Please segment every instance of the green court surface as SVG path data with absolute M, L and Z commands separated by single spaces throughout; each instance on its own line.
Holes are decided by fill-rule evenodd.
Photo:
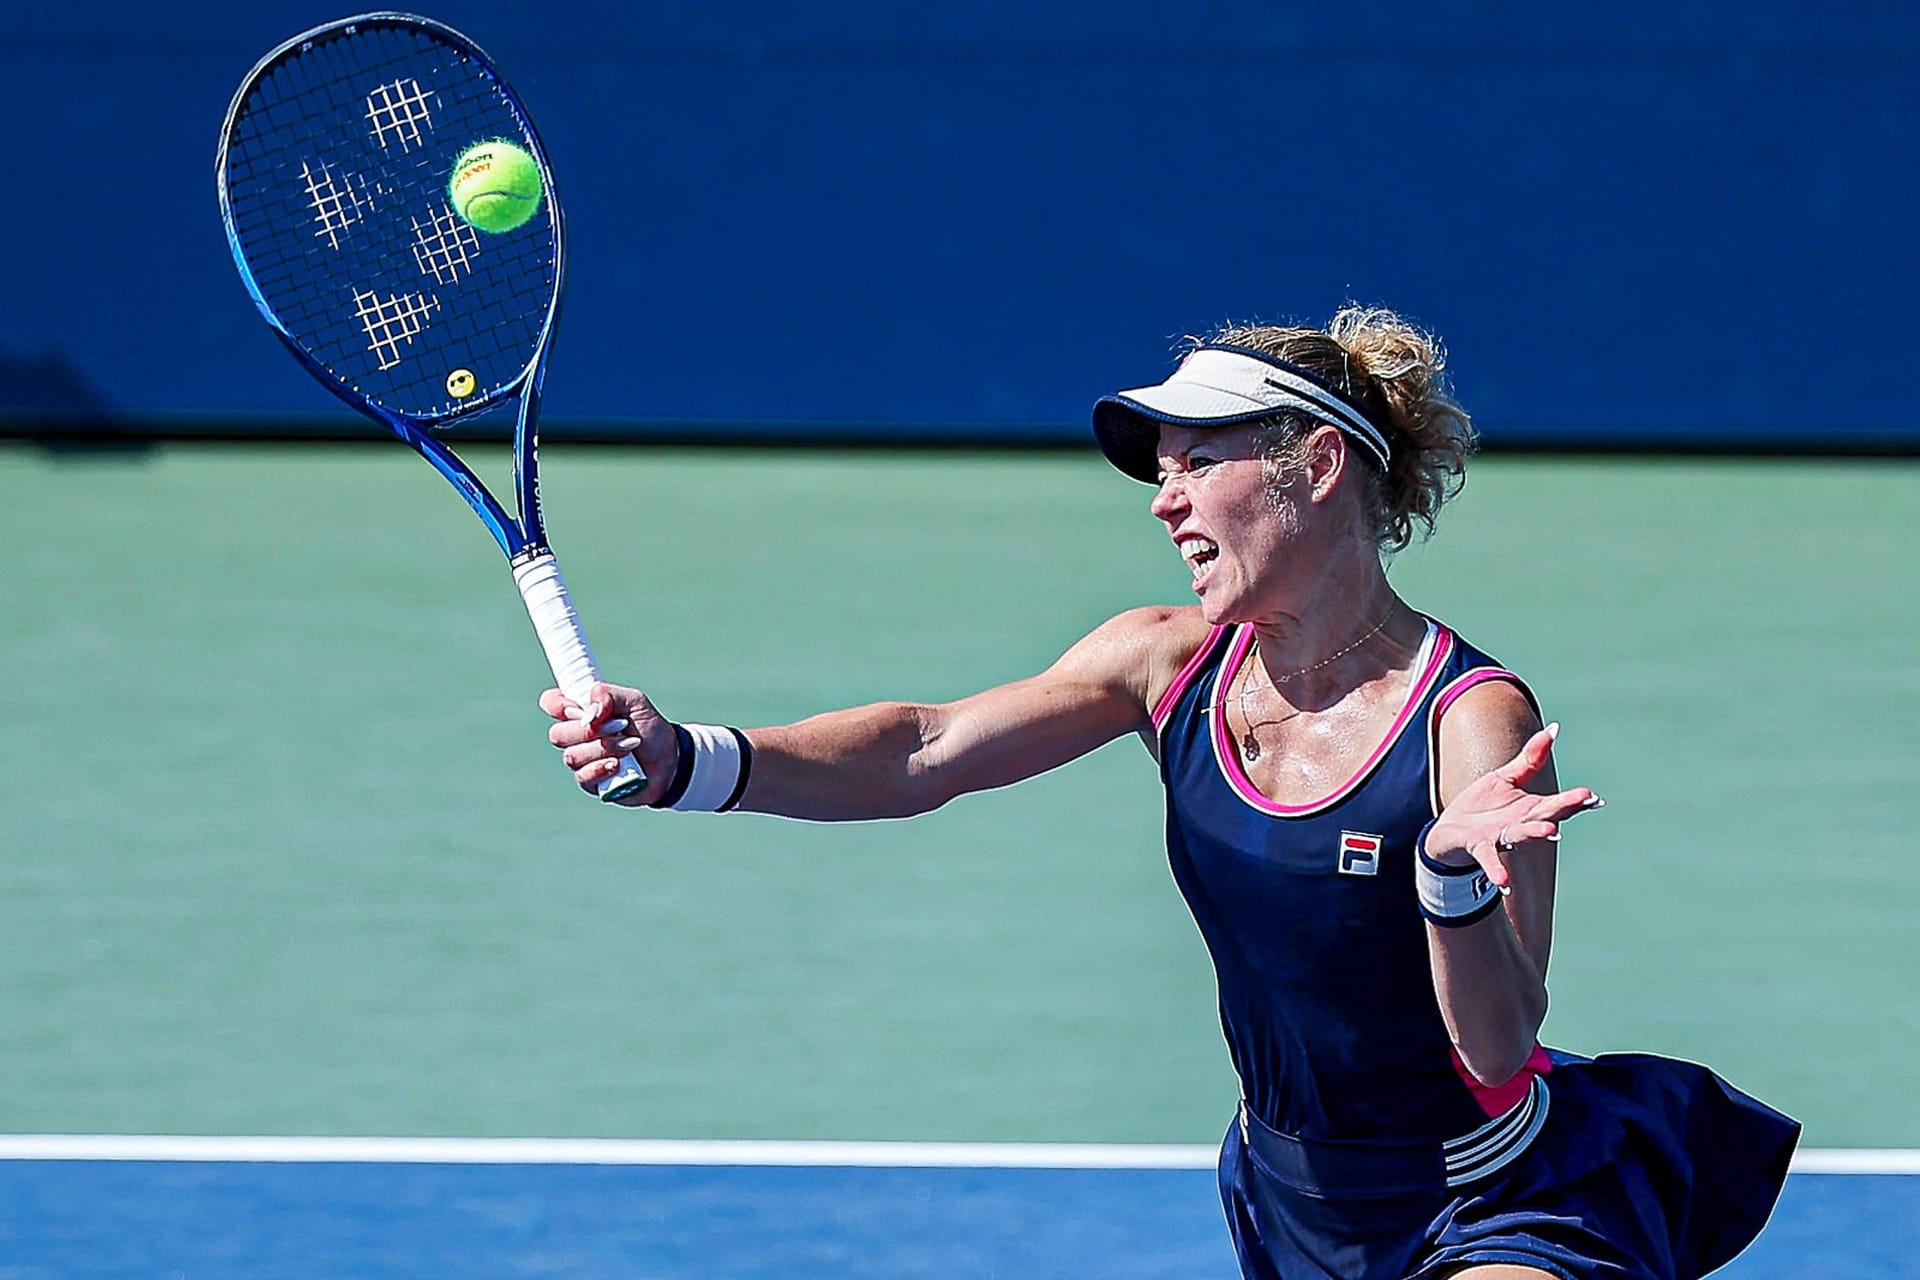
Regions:
M 494 546 L 447 488 L 401 447 L 166 446 L 147 454 L 57 454 L 0 446 L 0 939 L 0 1128 L 15 1132 L 414 1134 L 1209 1142 L 1234 1100 L 1201 947 L 1164 867 L 1156 775 L 1138 744 L 1121 743 L 1058 773 L 909 822 L 842 826 L 603 810 L 577 793 L 544 740 L 539 652 Z M 1484 459 L 1436 541 L 1395 565 L 1402 593 L 1528 675 L 1563 732 L 1560 771 L 1610 798 L 1565 841 L 1548 1041 L 1579 1052 L 1639 1048 L 1699 1059 L 1806 1121 L 1813 1146 L 1920 1146 L 1911 1052 L 1920 1041 L 1920 843 L 1910 813 L 1920 794 L 1920 595 L 1911 563 L 1920 467 L 1899 462 L 1527 461 Z M 1034 671 L 1102 617 L 1134 604 L 1185 599 L 1185 574 L 1135 487 L 1087 456 L 559 450 L 545 458 L 551 529 L 606 671 L 648 688 L 671 716 L 757 724 L 866 699 L 947 697 Z

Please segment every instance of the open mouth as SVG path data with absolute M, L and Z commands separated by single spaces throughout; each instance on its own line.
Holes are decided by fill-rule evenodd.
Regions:
M 1180 548 L 1183 559 L 1187 562 L 1194 577 L 1198 579 L 1203 573 L 1218 557 L 1218 546 L 1209 540 L 1202 538 L 1193 538 L 1182 543 Z

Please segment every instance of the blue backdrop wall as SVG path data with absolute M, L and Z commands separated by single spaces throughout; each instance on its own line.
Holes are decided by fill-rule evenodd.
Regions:
M 487 46 L 528 99 L 553 155 L 572 229 L 572 290 L 548 385 L 550 418 L 651 427 L 706 423 L 1026 435 L 1077 434 L 1096 395 L 1164 375 L 1174 339 L 1228 318 L 1322 319 L 1348 298 L 1403 308 L 1448 339 L 1459 389 L 1493 439 L 1910 440 L 1920 434 L 1903 395 L 1914 296 L 1920 5 L 1886 3 L 1545 6 L 1510 3 L 1339 6 L 1229 0 L 912 4 L 722 0 L 692 5 L 448 1 L 430 10 Z M 0 310 L 0 416 L 270 422 L 338 413 L 257 322 L 228 262 L 213 199 L 211 155 L 227 100 L 250 63 L 280 39 L 339 12 L 276 0 L 198 10 L 100 0 L 87 6 L 9 6 L 0 12 L 0 77 L 15 108 L 10 194 L 0 205 L 7 306 Z

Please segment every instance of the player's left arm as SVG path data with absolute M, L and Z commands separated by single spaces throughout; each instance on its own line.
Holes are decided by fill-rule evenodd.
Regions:
M 1487 681 L 1468 690 L 1449 707 L 1439 726 L 1439 792 L 1443 810 L 1424 841 L 1426 855 L 1443 866 L 1476 869 L 1503 892 L 1499 906 L 1473 923 L 1455 927 L 1429 919 L 1427 927 L 1432 977 L 1443 1018 L 1461 1059 L 1476 1079 L 1492 1087 L 1512 1078 L 1531 1053 L 1547 1009 L 1546 975 L 1551 948 L 1559 824 L 1602 803 L 1588 788 L 1559 789 L 1551 757 L 1553 739 L 1520 689 L 1508 681 Z

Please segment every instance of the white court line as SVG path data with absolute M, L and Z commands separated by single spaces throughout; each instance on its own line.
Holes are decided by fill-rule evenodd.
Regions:
M 1868 1174 L 1920 1174 L 1920 1150 L 1906 1149 L 1810 1149 L 1796 1153 L 1791 1168 L 1795 1173 Z
M 291 1162 L 882 1167 L 1002 1167 L 1006 1168 L 1171 1169 L 1212 1168 L 1218 1151 L 1212 1146 L 940 1143 L 903 1142 L 630 1140 L 614 1139 L 311 1137 L 87 1135 L 0 1135 L 0 1160 L 81 1160 Z
M 912 1142 L 631 1140 L 615 1139 L 319 1137 L 119 1135 L 0 1135 L 0 1160 L 70 1160 L 198 1162 L 496 1164 L 1109 1169 L 1211 1169 L 1217 1148 L 1201 1145 L 934 1143 Z M 1798 1152 L 1791 1167 L 1798 1174 L 1920 1174 L 1920 1149 L 1815 1149 Z

